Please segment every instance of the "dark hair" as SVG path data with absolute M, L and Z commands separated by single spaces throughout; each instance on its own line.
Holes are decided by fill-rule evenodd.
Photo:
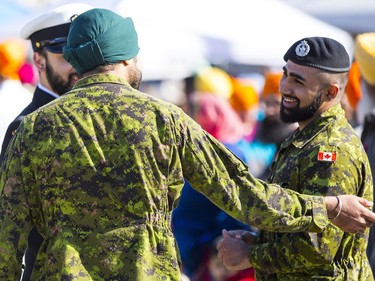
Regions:
M 100 73 L 108 71 L 112 71 L 114 70 L 116 65 L 121 63 L 123 62 L 117 62 L 115 63 L 111 63 L 100 65 L 91 70 L 84 73 L 83 74 L 83 75 L 94 74 Z

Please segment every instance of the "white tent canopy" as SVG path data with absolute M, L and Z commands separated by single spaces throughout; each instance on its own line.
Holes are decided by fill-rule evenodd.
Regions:
M 163 26 L 163 24 L 158 24 L 157 27 L 147 24 L 143 22 L 135 23 L 138 34 L 140 50 L 139 55 L 141 59 L 143 71 L 143 80 L 181 79 L 192 75 L 199 68 L 209 64 L 206 58 L 206 50 L 203 40 L 199 36 L 186 32 L 182 32 L 169 26 Z
M 288 47 L 296 41 L 304 37 L 313 36 L 325 36 L 334 38 L 344 44 L 351 56 L 353 40 L 349 33 L 320 21 L 305 13 L 279 0 L 161 0 L 108 0 L 104 1 L 88 0 L 80 0 L 80 2 L 87 3 L 95 7 L 108 8 L 124 16 L 132 17 L 138 30 L 144 74 L 144 80 L 152 80 L 172 78 L 182 78 L 191 75 L 200 67 L 208 63 L 223 65 L 227 64 L 260 65 L 278 67 L 283 64 L 283 56 Z M 40 13 L 66 3 L 77 2 L 76 0 L 55 0 L 52 4 L 39 9 Z
M 230 1 L 218 0 L 161 0 L 157 1 L 149 0 L 122 0 L 114 9 L 124 16 L 131 16 L 137 25 L 141 24 L 148 27 L 140 35 L 146 38 L 152 34 L 160 32 L 159 28 L 160 24 L 179 30 L 181 34 L 187 33 L 199 35 L 203 39 L 206 58 L 213 63 L 225 63 L 229 62 L 241 64 L 248 64 L 274 66 L 283 65 L 283 56 L 288 47 L 300 38 L 311 36 L 324 36 L 334 38 L 342 43 L 351 55 L 353 40 L 349 33 L 318 20 L 278 0 L 234 0 Z M 158 48 L 163 48 L 179 38 L 169 38 L 169 41 L 157 42 Z M 190 48 L 185 48 L 181 55 L 188 58 L 190 53 L 185 51 Z M 155 55 L 159 54 L 156 50 Z

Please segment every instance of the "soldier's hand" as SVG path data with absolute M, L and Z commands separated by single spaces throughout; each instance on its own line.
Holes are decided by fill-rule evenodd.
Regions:
M 256 237 L 255 236 L 252 232 L 245 230 L 230 230 L 228 231 L 224 229 L 223 232 L 223 236 L 225 231 L 226 234 L 225 235 L 229 234 L 230 237 L 240 239 L 247 243 L 247 244 L 251 245 L 255 244 Z
M 371 227 L 375 220 L 375 213 L 370 210 L 373 204 L 372 202 L 362 198 L 352 195 L 340 195 L 339 197 L 342 203 L 342 209 L 338 217 L 331 220 L 331 222 L 346 232 L 353 233 L 364 233 L 367 227 Z M 335 210 L 337 205 L 337 199 L 334 197 L 328 196 L 330 197 L 326 197 L 326 205 L 328 214 L 335 214 Z
M 241 239 L 234 237 L 229 233 L 223 229 L 223 239 L 218 242 L 217 247 L 218 253 L 218 257 L 224 265 L 228 270 L 242 270 L 251 267 L 248 257 L 248 249 L 251 246 Z

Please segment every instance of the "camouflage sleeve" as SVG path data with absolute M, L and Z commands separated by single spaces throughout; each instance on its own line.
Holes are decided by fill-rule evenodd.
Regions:
M 21 272 L 22 258 L 27 246 L 27 237 L 31 227 L 28 204 L 22 184 L 23 180 L 23 175 L 22 170 L 24 165 L 23 160 L 23 152 L 21 148 L 19 135 L 11 141 L 0 170 L 0 226 L 0 280 L 20 280 Z M 8 162 L 8 156 L 12 159 Z
M 258 272 L 265 272 L 268 274 L 286 272 L 292 268 L 296 272 L 303 270 L 312 270 L 317 269 L 321 270 L 324 265 L 331 265 L 340 246 L 344 233 L 336 227 L 332 225 L 328 225 L 323 233 L 312 233 L 304 232 L 280 235 L 278 239 L 269 243 L 260 244 L 250 247 L 248 256 L 251 264 Z
M 235 218 L 243 222 L 259 228 L 270 231 L 295 232 L 307 230 L 313 232 L 321 232 L 328 223 L 323 197 L 302 195 L 274 184 L 269 184 L 254 177 L 248 172 L 248 167 L 214 138 L 203 132 L 199 126 L 189 118 L 179 117 L 179 132 L 174 132 L 174 135 L 180 135 L 178 142 L 179 157 L 182 162 L 184 176 L 194 188 L 209 198 L 212 202 Z
M 315 268 L 320 269 L 325 265 L 332 264 L 337 252 L 345 252 L 352 248 L 353 239 L 357 239 L 356 243 L 361 243 L 364 249 L 367 241 L 361 238 L 355 238 L 351 235 L 347 235 L 333 224 L 329 224 L 323 232 L 319 233 L 311 233 L 305 232 L 301 233 L 269 234 L 273 237 L 278 237 L 270 243 L 256 245 L 249 250 L 249 258 L 251 263 L 256 269 L 263 270 L 267 267 L 267 274 L 278 272 L 289 271 L 291 267 L 297 272 L 299 268 L 306 270 Z M 336 195 L 345 194 L 354 194 L 360 196 L 364 196 L 367 200 L 372 200 L 372 182 L 366 162 L 359 161 L 348 153 L 337 148 L 337 162 L 320 162 L 312 159 L 316 159 L 317 151 L 312 152 L 309 157 L 304 157 L 299 160 L 300 179 L 305 181 L 300 183 L 304 189 L 300 193 L 309 194 Z M 267 238 L 260 238 L 267 243 Z M 324 151 L 325 147 L 320 149 Z

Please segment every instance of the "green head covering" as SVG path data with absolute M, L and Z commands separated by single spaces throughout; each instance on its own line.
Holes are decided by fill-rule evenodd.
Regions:
M 93 69 L 98 66 L 122 61 L 134 58 L 139 53 L 138 40 L 138 36 L 131 18 L 125 18 L 107 9 L 92 9 L 81 14 L 72 22 L 67 40 L 67 44 L 63 49 L 64 55 L 64 59 L 68 61 L 76 70 L 81 75 Z

